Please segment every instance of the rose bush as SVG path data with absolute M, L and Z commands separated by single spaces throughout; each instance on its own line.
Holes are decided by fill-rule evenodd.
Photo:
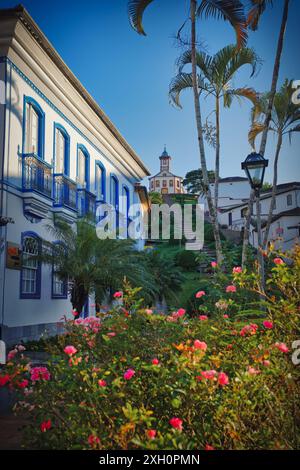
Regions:
M 14 349 L 5 368 L 0 374 L 0 385 L 13 389 L 20 396 L 15 411 L 29 417 L 24 433 L 24 447 L 38 449 L 244 449 L 299 449 L 299 368 L 292 363 L 293 341 L 299 339 L 299 317 L 300 251 L 297 247 L 287 262 L 273 262 L 268 278 L 263 311 L 259 310 L 253 318 L 247 317 L 232 319 L 229 306 L 218 315 L 211 318 L 188 318 L 183 309 L 165 316 L 142 307 L 141 299 L 135 300 L 139 290 L 124 286 L 116 306 L 101 318 L 93 317 L 66 321 L 65 333 L 50 345 L 51 359 L 46 366 L 32 368 L 22 347 Z M 259 295 L 259 284 L 256 274 L 235 269 L 227 283 L 231 295 L 247 292 Z M 208 293 L 200 297 L 205 304 Z

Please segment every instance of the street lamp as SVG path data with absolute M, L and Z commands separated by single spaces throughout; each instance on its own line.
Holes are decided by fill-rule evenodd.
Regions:
M 258 257 L 258 261 L 260 270 L 261 280 L 261 290 L 264 291 L 264 263 L 262 251 L 262 242 L 261 223 L 260 200 L 260 191 L 263 185 L 265 170 L 268 165 L 268 161 L 262 155 L 255 152 L 253 152 L 247 156 L 245 160 L 241 165 L 242 169 L 245 170 L 246 175 L 248 179 L 252 189 L 254 191 L 256 198 L 256 209 L 257 227 Z
M 259 196 L 260 191 L 263 185 L 264 176 L 265 172 L 265 169 L 268 165 L 268 161 L 260 154 L 253 152 L 247 156 L 244 162 L 242 162 L 242 169 L 245 170 L 248 179 L 250 183 L 251 187 L 255 192 L 256 196 Z

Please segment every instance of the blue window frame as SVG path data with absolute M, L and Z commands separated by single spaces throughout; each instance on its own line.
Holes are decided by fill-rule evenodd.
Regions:
M 119 208 L 119 182 L 117 177 L 113 174 L 111 174 L 110 179 L 110 202 L 116 209 L 117 211 Z
M 33 98 L 28 96 L 24 96 L 23 123 L 22 151 L 23 154 L 32 154 L 36 155 L 39 159 L 43 160 L 44 158 L 45 127 L 45 114 L 38 102 Z
M 84 145 L 78 143 L 77 148 L 77 178 L 79 187 L 84 188 L 88 190 L 90 189 L 90 157 L 89 153 Z
M 95 166 L 95 185 L 96 201 L 99 202 L 97 201 L 105 202 L 106 200 L 106 170 L 104 166 L 101 161 L 97 160 L 96 159 Z
M 34 232 L 23 232 L 21 235 L 22 257 L 22 267 L 20 277 L 20 298 L 25 299 L 40 299 L 41 295 L 41 262 L 39 258 L 41 251 L 41 238 Z
M 70 137 L 68 133 L 64 127 L 60 124 L 55 122 L 54 125 L 53 148 L 54 174 L 62 174 L 69 177 L 70 171 Z
M 52 264 L 51 289 L 51 297 L 54 299 L 67 299 L 68 297 L 68 293 L 67 289 L 68 287 L 68 283 L 67 279 L 61 279 L 56 270 L 54 264 Z M 57 247 L 58 249 L 58 254 L 60 250 L 66 250 L 66 248 L 61 241 L 57 241 L 53 243 L 53 249 L 54 251 Z

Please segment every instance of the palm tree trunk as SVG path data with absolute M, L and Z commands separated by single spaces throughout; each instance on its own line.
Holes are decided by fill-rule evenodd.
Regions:
M 216 247 L 217 262 L 221 264 L 223 260 L 221 242 L 217 217 L 209 185 L 209 181 L 206 162 L 202 125 L 200 102 L 197 79 L 196 58 L 196 25 L 195 16 L 197 3 L 196 0 L 191 0 L 190 6 L 191 20 L 191 48 L 192 70 L 193 91 L 196 123 L 200 156 L 200 160 L 205 194 L 207 199 L 210 216 L 212 224 Z
M 245 221 L 243 238 L 242 257 L 242 267 L 244 270 L 247 260 L 247 255 L 249 243 L 249 234 L 251 217 L 253 210 L 253 206 L 254 202 L 255 194 L 253 190 L 251 190 L 247 208 L 247 211 L 245 217 Z
M 262 135 L 260 147 L 260 155 L 264 156 L 271 117 L 274 99 L 276 92 L 279 73 L 281 57 L 283 48 L 284 38 L 287 23 L 288 15 L 289 4 L 289 0 L 285 0 L 282 19 L 281 24 L 277 47 L 276 55 L 274 64 L 271 88 L 267 111 L 265 121 L 265 127 Z M 243 249 L 243 258 L 245 264 L 246 258 L 247 246 L 249 242 L 249 233 L 250 221 L 252 213 L 253 204 L 254 200 L 254 195 L 252 191 L 252 202 L 251 199 L 251 194 L 249 201 L 246 221 L 244 230 Z
M 219 184 L 220 162 L 220 111 L 219 100 L 219 96 L 217 96 L 216 99 L 216 147 L 215 168 L 215 189 L 214 193 L 215 205 L 215 209 L 217 212 L 218 208 L 218 204 Z
M 74 282 L 71 290 L 71 294 L 70 299 L 72 304 L 73 310 L 76 310 L 77 314 L 78 315 L 74 316 L 75 319 L 79 318 L 79 317 L 83 310 L 86 301 L 88 296 L 88 294 L 85 290 L 82 284 L 75 281 Z
M 267 138 L 273 105 L 274 99 L 276 92 L 279 73 L 280 64 L 283 47 L 285 33 L 288 16 L 289 0 L 285 0 L 282 19 L 281 24 L 280 32 L 278 40 L 277 49 L 274 66 L 273 73 L 270 95 L 267 111 L 264 124 L 265 126 L 262 136 L 260 148 L 260 154 L 264 156 L 265 150 L 266 148 Z
M 280 131 L 278 135 L 277 145 L 276 150 L 273 169 L 273 183 L 271 200 L 270 205 L 267 222 L 264 238 L 262 247 L 263 246 L 265 248 L 267 244 L 268 240 L 268 237 L 272 220 L 273 212 L 275 204 L 277 188 L 278 170 L 278 161 L 282 144 L 282 132 Z

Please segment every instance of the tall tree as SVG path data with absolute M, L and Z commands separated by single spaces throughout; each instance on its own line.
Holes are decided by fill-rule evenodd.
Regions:
M 215 174 L 214 199 L 215 209 L 218 210 L 218 195 L 220 171 L 220 150 L 221 146 L 220 139 L 220 112 L 221 100 L 226 108 L 230 107 L 234 98 L 240 99 L 245 98 L 251 101 L 254 106 L 257 101 L 257 94 L 253 88 L 245 87 L 233 88 L 232 83 L 235 76 L 242 66 L 246 65 L 250 65 L 252 70 L 251 77 L 255 72 L 259 60 L 254 50 L 249 48 L 244 47 L 237 50 L 235 45 L 229 45 L 222 49 L 213 56 L 211 56 L 203 52 L 196 51 L 196 63 L 198 70 L 198 86 L 200 93 L 203 93 L 205 97 L 209 96 L 213 97 L 214 103 L 215 125 Z M 169 94 L 171 99 L 177 106 L 181 107 L 180 102 L 180 95 L 183 90 L 192 87 L 192 77 L 190 73 L 184 73 L 183 70 L 186 65 L 191 63 L 191 51 L 189 50 L 180 56 L 178 61 L 179 73 L 171 82 Z
M 203 195 L 204 195 L 203 180 L 202 172 L 201 168 L 196 170 L 192 170 L 188 172 L 187 173 L 183 181 L 183 185 L 186 189 L 188 193 Z M 208 170 L 209 183 L 213 183 L 215 180 L 215 175 L 214 171 L 210 170 Z
M 275 207 L 276 194 L 277 190 L 278 170 L 278 163 L 280 154 L 282 147 L 284 136 L 288 135 L 291 142 L 293 132 L 300 132 L 300 108 L 292 103 L 292 97 L 294 90 L 292 86 L 292 82 L 286 79 L 279 91 L 274 96 L 272 112 L 268 127 L 270 131 L 273 131 L 277 136 L 277 142 L 273 168 L 273 183 L 271 200 L 268 215 L 267 224 L 265 230 L 264 239 L 262 244 L 263 248 L 267 246 L 269 232 L 272 221 L 273 212 Z M 255 117 L 249 135 L 249 142 L 254 147 L 256 137 L 265 131 L 265 117 L 269 110 L 269 92 L 261 96 L 259 104 L 260 113 L 255 112 Z
M 285 32 L 288 18 L 289 4 L 289 0 L 284 0 L 283 10 L 275 58 L 273 69 L 271 86 L 265 118 L 259 153 L 264 156 L 266 146 L 269 127 L 272 111 L 274 98 L 276 93 L 280 67 L 281 58 L 283 49 Z M 273 6 L 273 0 L 251 0 L 252 7 L 248 14 L 247 23 L 248 27 L 254 31 L 258 30 L 259 23 L 262 15 L 268 5 Z M 245 222 L 242 258 L 242 265 L 246 262 L 247 247 L 249 242 L 249 234 L 250 222 L 253 208 L 254 198 L 254 191 L 251 191 L 247 211 Z
M 192 80 L 193 85 L 194 107 L 201 167 L 203 174 L 203 181 L 216 243 L 217 260 L 220 264 L 223 258 L 222 253 L 221 242 L 216 209 L 212 197 L 209 185 L 209 180 L 206 161 L 202 123 L 201 110 L 197 77 L 196 54 L 196 17 L 208 16 L 229 21 L 236 33 L 237 43 L 238 48 L 246 44 L 247 34 L 246 21 L 243 4 L 238 0 L 202 0 L 198 3 L 197 0 L 190 0 L 190 14 L 189 18 L 190 22 L 191 42 Z M 145 35 L 142 23 L 143 14 L 146 8 L 154 0 L 130 0 L 128 4 L 128 11 L 131 24 L 138 33 Z

